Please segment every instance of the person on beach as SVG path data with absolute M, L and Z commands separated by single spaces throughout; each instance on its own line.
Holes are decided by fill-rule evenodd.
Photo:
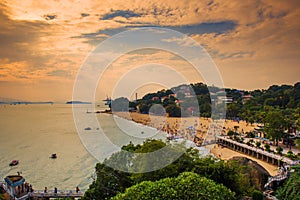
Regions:
M 80 190 L 78 186 L 76 188 L 76 192 L 77 194 Z
M 44 192 L 45 193 L 47 193 L 47 187 L 45 187 Z
M 35 191 L 34 190 L 31 184 L 29 186 L 29 191 L 31 192 Z
M 54 189 L 54 193 L 57 194 L 58 189 L 55 187 Z

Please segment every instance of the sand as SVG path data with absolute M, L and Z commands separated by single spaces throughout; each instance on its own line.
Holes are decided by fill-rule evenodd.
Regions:
M 214 144 L 212 150 L 211 148 L 211 153 L 212 153 L 217 157 L 221 158 L 223 160 L 228 160 L 234 157 L 245 157 L 254 161 L 255 161 L 265 169 L 268 171 L 271 176 L 274 176 L 278 174 L 278 168 L 274 165 L 267 163 L 259 159 L 237 152 L 230 149 L 215 145 Z
M 214 122 L 209 118 L 187 117 L 183 118 L 179 118 L 142 114 L 134 112 L 130 113 L 122 112 L 113 112 L 117 115 L 128 120 L 132 120 L 138 123 L 140 123 L 157 129 L 162 130 L 174 136 L 181 136 L 185 138 L 194 141 L 194 134 L 196 137 L 196 143 L 202 144 L 203 140 L 207 135 L 209 133 L 218 131 L 219 134 L 226 134 L 230 130 L 235 130 L 235 126 L 237 127 L 237 131 L 242 134 L 253 130 L 257 125 L 251 125 L 243 121 L 238 122 L 236 121 L 229 120 Z
M 239 133 L 244 134 L 247 132 L 254 130 L 257 124 L 250 125 L 244 121 L 236 121 L 228 120 L 222 121 L 225 123 L 216 122 L 212 122 L 211 118 L 202 118 L 192 117 L 178 118 L 161 116 L 157 116 L 145 114 L 141 114 L 136 112 L 129 113 L 123 112 L 113 112 L 120 117 L 140 123 L 167 132 L 169 136 L 175 136 L 182 137 L 195 142 L 197 144 L 201 145 L 204 139 L 207 139 L 211 133 L 217 131 L 221 134 L 226 134 L 230 130 L 235 130 L 235 126 Z M 263 167 L 272 175 L 277 174 L 277 167 L 270 164 L 244 154 L 225 148 L 218 147 L 210 144 L 211 153 L 217 157 L 219 157 L 224 160 L 228 160 L 235 156 L 246 157 L 250 159 L 255 161 Z

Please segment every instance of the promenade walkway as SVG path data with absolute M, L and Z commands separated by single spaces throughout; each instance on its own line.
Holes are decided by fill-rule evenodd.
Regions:
M 221 145 L 231 149 L 251 156 L 261 160 L 265 161 L 274 165 L 280 166 L 284 163 L 288 164 L 289 165 L 293 165 L 297 163 L 297 161 L 294 161 L 288 158 L 268 152 L 258 148 L 249 146 L 246 144 L 237 142 L 228 138 L 225 136 L 216 136 L 217 143 Z
M 46 193 L 42 190 L 35 190 L 34 192 L 30 193 L 30 195 L 29 196 L 34 199 L 42 199 L 59 198 L 64 198 L 79 199 L 84 196 L 84 192 L 81 191 L 77 192 L 74 190 L 58 190 L 56 194 L 54 191 L 55 190 L 48 190 Z
M 42 199 L 58 198 L 63 198 L 80 199 L 84 196 L 84 191 L 80 191 L 76 192 L 76 190 L 59 190 L 56 192 L 53 190 L 49 190 L 46 192 L 43 191 L 45 190 L 35 190 L 32 192 L 24 193 L 17 196 L 19 197 L 15 197 L 15 200 L 25 200 L 30 198 L 35 200 Z M 6 192 L 7 190 L 7 189 L 4 181 L 0 181 L 0 187 L 2 187 Z

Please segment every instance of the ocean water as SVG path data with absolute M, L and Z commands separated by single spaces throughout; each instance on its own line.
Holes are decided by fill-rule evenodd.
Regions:
M 96 146 L 83 144 L 77 131 L 73 117 L 72 105 L 62 104 L 55 104 L 51 105 L 0 105 L 0 175 L 1 179 L 8 175 L 14 175 L 21 172 L 26 181 L 33 185 L 33 189 L 42 189 L 47 186 L 50 189 L 57 188 L 63 190 L 75 189 L 76 185 L 83 189 L 87 189 L 92 180 L 95 164 L 119 149 L 120 146 L 126 144 L 130 141 L 137 143 L 141 143 L 146 137 L 163 138 L 166 136 L 152 128 L 146 127 L 129 121 L 114 117 L 108 114 L 101 114 L 87 113 L 86 105 L 78 105 L 80 112 L 87 115 L 95 115 L 101 126 L 100 130 L 93 125 L 88 125 L 92 130 L 84 130 L 81 137 L 87 138 L 93 141 L 101 141 Z M 116 145 L 109 144 L 106 140 L 102 140 L 103 134 L 99 134 L 99 130 L 104 131 L 106 136 Z M 19 160 L 19 165 L 11 167 L 8 165 L 13 160 Z M 55 159 L 49 158 L 52 153 L 56 153 L 59 158 Z M 97 150 L 97 159 L 89 152 Z M 88 150 L 85 148 L 88 145 Z

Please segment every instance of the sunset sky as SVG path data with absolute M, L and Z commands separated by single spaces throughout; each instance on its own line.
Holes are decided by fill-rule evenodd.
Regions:
M 178 31 L 192 38 L 205 48 L 216 64 L 226 87 L 251 90 L 259 88 L 267 88 L 273 84 L 294 84 L 300 81 L 300 0 L 249 0 L 245 1 L 237 0 L 150 0 L 115 0 L 111 1 L 97 0 L 52 0 L 47 1 L 37 0 L 0 0 L 0 98 L 8 98 L 35 101 L 64 101 L 72 99 L 73 86 L 76 75 L 89 53 L 94 50 L 99 43 L 112 36 L 123 31 L 139 27 L 162 27 Z M 135 66 L 149 62 L 154 59 L 156 63 L 172 66 L 177 65 L 178 70 L 187 66 L 180 60 L 173 59 L 170 53 L 157 51 L 149 54 L 138 52 L 127 54 L 118 59 L 107 72 L 104 79 L 98 82 L 104 88 L 99 97 L 104 97 L 110 93 L 117 81 L 126 74 L 129 66 Z M 193 82 L 199 82 L 203 80 L 191 76 L 193 72 L 188 67 L 180 72 L 190 77 Z M 158 64 L 154 69 L 167 79 L 172 77 Z M 184 38 L 176 38 L 176 42 L 181 45 L 187 45 Z M 156 89 L 155 87 L 141 86 L 148 89 Z

